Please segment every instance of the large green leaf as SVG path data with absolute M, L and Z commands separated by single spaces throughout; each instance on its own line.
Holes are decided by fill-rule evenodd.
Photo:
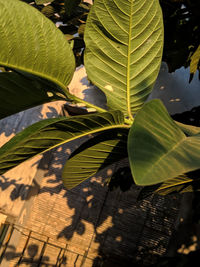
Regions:
M 73 75 L 75 67 L 75 62 L 72 50 L 61 31 L 58 30 L 53 23 L 49 20 L 36 9 L 25 3 L 18 0 L 0 0 L 0 65 L 24 71 L 41 77 L 52 81 L 57 84 L 65 90 L 65 88 L 69 83 Z
M 136 183 L 140 185 L 150 185 L 163 182 L 169 179 L 177 177 L 187 172 L 195 170 L 200 168 L 200 134 L 198 134 L 187 137 L 171 118 L 160 100 L 152 100 L 144 105 L 143 109 L 139 111 L 130 130 L 128 140 L 128 151 L 132 173 Z
M 30 75 L 23 74 L 12 72 L 4 72 L 0 74 L 0 119 L 5 117 L 16 113 L 21 111 L 44 103 L 53 101 L 57 100 L 66 99 L 59 87 L 56 87 L 56 85 L 49 82 L 49 81 Z
M 24 161 L 36 155 L 51 149 L 57 146 L 81 137 L 98 132 L 112 129 L 116 129 L 127 128 L 124 124 L 123 114 L 119 111 L 112 111 L 114 112 L 109 112 L 97 114 L 83 115 L 70 118 L 66 118 L 64 117 L 44 120 L 34 124 L 27 128 L 23 131 L 18 134 L 3 146 L 0 149 L 0 174 L 1 174 L 14 167 Z
M 128 130 L 121 129 L 116 131 L 107 131 L 91 139 L 79 147 L 70 157 L 67 161 L 64 167 L 62 175 L 63 182 L 66 188 L 71 189 L 98 172 L 100 170 L 122 159 L 127 157 L 127 140 Z
M 109 108 L 118 109 L 122 111 L 130 117 L 141 107 L 151 91 L 159 70 L 162 55 L 163 39 L 163 32 L 162 13 L 158 0 L 95 0 L 92 8 L 89 14 L 86 26 L 85 35 L 86 50 L 85 55 L 85 65 L 89 79 L 102 90 L 106 94 Z

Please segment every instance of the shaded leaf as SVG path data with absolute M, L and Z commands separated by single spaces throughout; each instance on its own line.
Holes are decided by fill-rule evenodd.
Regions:
M 19 133 L 8 142 L 0 148 L 0 175 L 12 168 L 23 162 L 28 159 L 36 155 L 51 149 L 57 146 L 76 139 L 90 134 L 112 129 L 118 129 L 127 127 L 124 123 L 123 114 L 119 111 L 112 111 L 114 112 L 109 112 L 97 114 L 76 116 L 77 117 L 67 118 L 63 117 L 43 120 L 32 125 Z
M 71 16 L 73 13 L 76 7 L 80 4 L 81 0 L 65 0 L 65 6 L 66 14 L 69 16 Z
M 104 132 L 97 136 L 91 139 L 79 147 L 70 157 L 67 161 L 65 165 L 63 170 L 62 175 L 63 182 L 66 188 L 70 189 L 76 186 L 93 175 L 94 175 L 99 171 L 120 160 L 127 157 L 127 140 L 128 130 L 121 129 L 116 131 L 115 130 L 109 131 Z
M 55 25 L 36 9 L 25 3 L 18 0 L 0 0 L 0 65 L 27 72 L 31 74 L 36 75 L 49 80 L 60 86 L 67 93 L 66 87 L 71 80 L 75 67 L 75 62 L 72 50 L 69 45 L 63 34 L 57 29 Z
M 80 37 L 81 35 L 81 38 L 84 34 L 86 24 L 85 26 L 85 24 L 81 24 L 78 29 L 78 33 Z
M 143 109 L 139 111 L 129 132 L 128 143 L 128 151 L 132 173 L 136 184 L 141 185 L 150 185 L 163 182 L 169 179 L 177 177 L 187 172 L 195 170 L 200 168 L 200 134 L 187 137 L 171 118 L 166 109 L 160 100 L 152 100 L 144 105 Z
M 175 122 L 184 133 L 189 136 L 195 135 L 200 133 L 200 127 L 195 126 L 191 125 L 184 124 L 176 121 Z
M 190 79 L 190 83 L 192 79 L 194 74 L 196 73 L 197 69 L 199 69 L 200 71 L 200 44 L 194 53 L 191 57 L 190 66 L 190 72 L 191 74 Z
M 176 178 L 170 179 L 160 185 L 155 191 L 155 193 L 157 193 L 161 195 L 165 195 L 176 192 L 181 193 L 197 191 L 200 189 L 200 176 L 196 179 L 192 179 L 190 176 L 186 175 L 182 175 Z
M 109 108 L 118 109 L 130 117 L 139 110 L 148 96 L 152 89 L 160 68 L 160 64 L 162 55 L 163 39 L 162 13 L 158 0 L 146 0 L 142 1 L 130 0 L 95 0 L 88 17 L 84 36 L 86 45 L 85 58 L 84 62 L 89 79 L 106 94 Z
M 168 195 L 168 194 L 177 193 L 182 193 L 199 191 L 200 189 L 200 178 L 199 171 L 196 172 L 198 172 L 198 176 L 194 177 L 194 172 L 188 173 L 175 178 L 170 179 L 160 184 L 149 186 L 145 186 L 140 192 L 137 200 L 141 200 L 146 198 L 153 194 Z
M 12 72 L 4 72 L 0 74 L 0 119 L 24 110 L 44 103 L 53 101 L 58 100 L 66 100 L 66 97 L 62 93 L 61 89 L 54 84 L 46 80 L 30 75 L 23 74 Z
M 48 18 L 52 17 L 54 15 L 55 11 L 53 6 L 49 5 L 48 6 L 44 6 L 41 11 L 42 15 L 43 14 Z

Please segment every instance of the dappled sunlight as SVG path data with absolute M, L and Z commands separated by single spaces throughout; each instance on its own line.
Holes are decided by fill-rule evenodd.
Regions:
M 12 217 L 17 217 L 19 216 L 25 202 L 29 197 L 29 191 L 32 190 L 36 195 L 39 186 L 33 179 L 37 172 L 40 161 L 44 156 L 40 155 L 29 160 L 10 170 L 0 177 L 0 211 Z M 0 140 L 1 146 L 17 133 L 23 129 L 36 122 L 42 119 L 56 117 L 60 112 L 63 101 L 57 101 L 57 102 L 45 104 L 16 114 L 0 120 L 1 131 L 0 134 Z M 19 217 L 20 222 L 24 221 L 22 217 Z M 45 163 L 44 166 L 45 169 Z
M 106 85 L 104 88 L 109 91 L 112 92 L 114 91 L 113 87 L 110 85 Z
M 102 224 L 97 227 L 96 230 L 97 234 L 102 234 L 110 228 L 111 228 L 115 225 L 112 223 L 112 216 L 108 216 L 104 222 L 102 222 Z
M 187 246 L 186 244 L 182 244 L 181 246 L 177 251 L 178 253 L 187 255 L 188 254 L 193 251 L 196 251 L 199 247 L 198 240 L 197 236 L 192 236 L 191 239 L 191 244 Z
M 77 68 L 72 80 L 69 86 L 69 89 L 70 93 L 86 101 L 103 108 L 106 108 L 106 98 L 103 92 L 98 88 L 90 83 L 90 82 L 87 78 L 87 76 L 85 68 L 82 64 L 81 66 Z M 109 87 L 105 89 L 108 89 L 109 91 L 113 91 L 113 90 L 110 85 L 106 85 Z

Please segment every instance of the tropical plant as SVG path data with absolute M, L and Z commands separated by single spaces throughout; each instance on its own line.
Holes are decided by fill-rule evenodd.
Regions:
M 56 24 L 56 25 L 62 32 L 66 38 L 69 42 L 73 43 L 73 50 L 75 57 L 76 61 L 76 65 L 78 66 L 83 63 L 83 53 L 85 45 L 83 39 L 83 35 L 85 27 L 86 20 L 91 6 L 92 5 L 82 0 L 36 0 L 35 1 L 29 0 L 21 0 L 29 4 L 37 9 L 48 18 Z
M 95 107 L 96 113 L 67 118 L 63 117 L 44 120 L 32 125 L 21 132 L 0 148 L 0 175 L 30 158 L 67 142 L 89 135 L 89 139 L 74 152 L 67 161 L 63 171 L 63 183 L 68 188 L 72 188 L 93 175 L 98 171 L 128 156 L 133 178 L 136 184 L 141 185 L 165 184 L 170 183 L 174 185 L 183 184 L 191 184 L 195 181 L 187 177 L 186 173 L 200 168 L 199 154 L 200 128 L 182 124 L 174 121 L 167 112 L 160 100 L 154 100 L 144 103 L 151 91 L 159 71 L 163 46 L 163 25 L 162 12 L 158 0 L 129 0 L 95 0 L 88 17 L 84 36 L 86 46 L 84 62 L 89 79 L 105 93 L 107 100 L 108 111 L 90 103 L 84 101 L 70 94 L 67 87 L 72 77 L 75 67 L 75 62 L 71 47 L 61 32 L 56 28 L 52 22 L 31 6 L 18 0 L 0 0 L 0 65 L 7 71 L 0 73 L 1 118 L 45 102 L 61 99 L 74 102 L 82 102 L 88 107 Z

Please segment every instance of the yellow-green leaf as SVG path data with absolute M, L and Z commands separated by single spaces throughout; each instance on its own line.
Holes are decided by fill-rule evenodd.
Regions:
M 75 67 L 75 62 L 72 50 L 70 46 L 62 33 L 57 29 L 55 25 L 40 12 L 36 9 L 25 3 L 18 0 L 0 0 L 0 66 L 4 66 L 15 69 L 27 72 L 31 74 L 36 75 L 49 80 L 55 83 L 61 87 L 67 92 L 65 89 L 71 80 Z
M 160 64 L 162 55 L 163 39 L 163 25 L 161 8 L 158 0 L 95 0 L 88 17 L 84 36 L 86 45 L 85 60 L 85 65 L 89 79 L 106 94 L 109 108 L 118 109 L 130 117 L 139 110 L 148 96 L 152 89 L 160 68 Z
M 200 134 L 198 133 L 187 137 L 182 130 L 177 126 L 168 113 L 166 109 L 160 100 L 152 100 L 144 105 L 142 109 L 137 114 L 129 133 L 128 142 L 128 151 L 131 169 L 136 184 L 141 185 L 151 185 L 167 181 L 168 180 L 177 177 L 186 173 L 200 168 Z

